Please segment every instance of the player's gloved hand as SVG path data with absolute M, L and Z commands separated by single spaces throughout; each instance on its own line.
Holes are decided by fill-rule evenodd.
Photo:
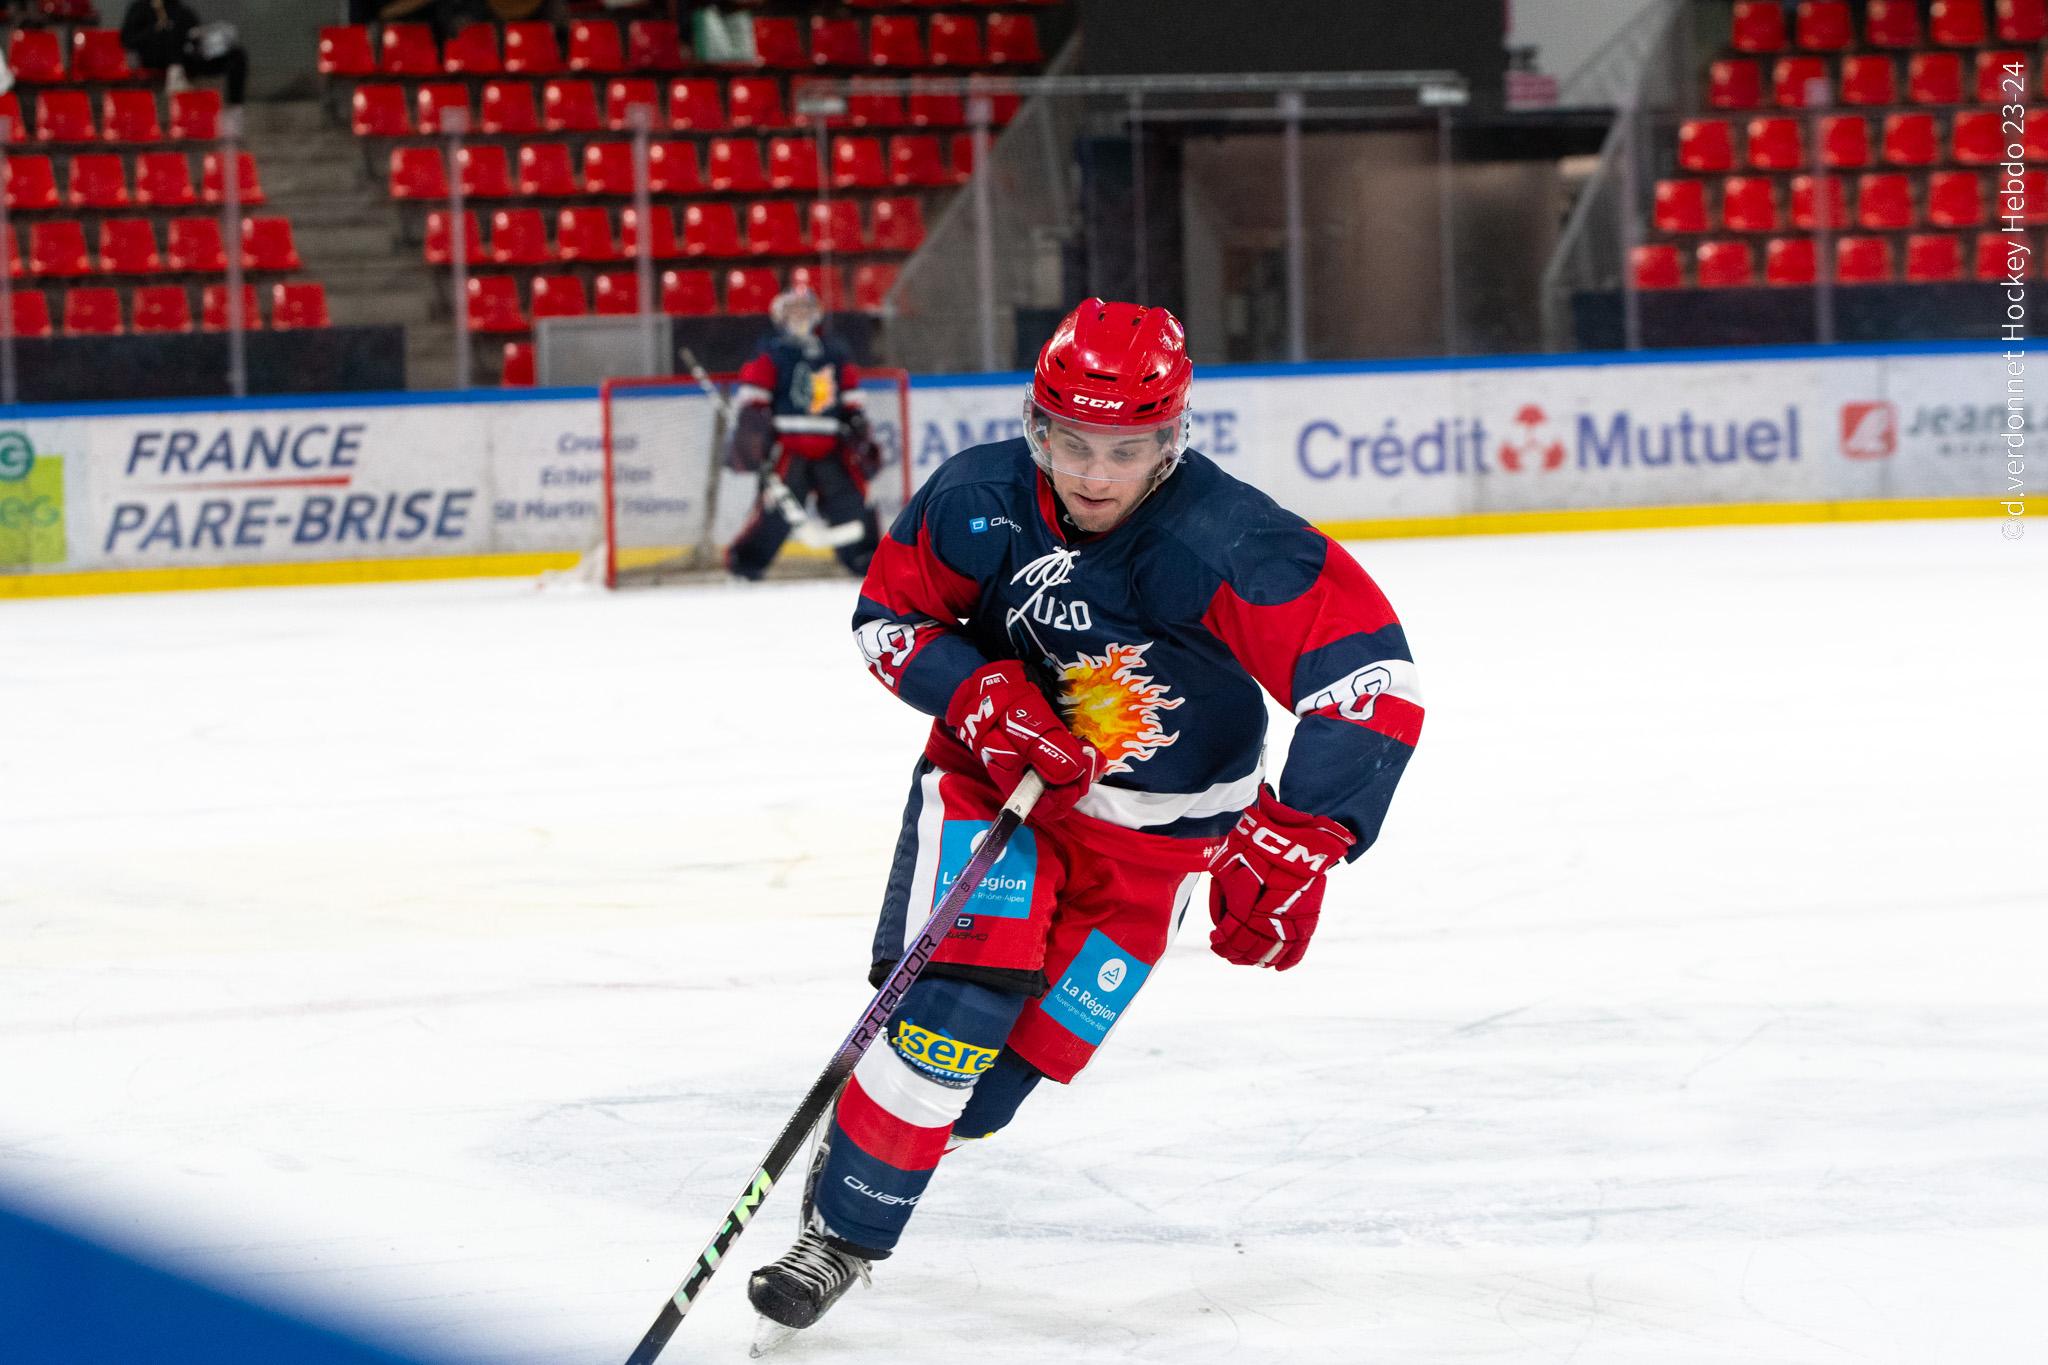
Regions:
M 1353 835 L 1335 821 L 1297 811 L 1281 803 L 1270 788 L 1262 786 L 1258 801 L 1243 813 L 1211 866 L 1212 949 L 1230 963 L 1287 969 L 1301 961 L 1317 924 L 1326 873 L 1355 842 Z
M 1016 660 L 988 664 L 967 678 L 952 697 L 944 720 L 987 770 L 1006 801 L 1029 771 L 1037 772 L 1046 785 L 1033 811 L 1033 819 L 1050 820 L 1068 812 L 1103 771 L 1104 761 L 1100 751 L 1071 733 Z

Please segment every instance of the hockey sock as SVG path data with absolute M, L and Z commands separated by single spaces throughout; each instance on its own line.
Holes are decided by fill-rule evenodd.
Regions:
M 830 1152 L 816 1189 L 815 1206 L 831 1238 L 847 1251 L 871 1260 L 886 1257 L 899 1239 L 980 1077 L 996 1063 L 999 1048 L 1021 1011 L 1025 997 L 950 978 L 919 979 L 890 1018 L 886 1036 L 866 1053 L 840 1097 L 833 1119 Z
M 1043 1077 L 1042 1073 L 1011 1049 L 1004 1048 L 994 1063 L 980 1078 L 953 1130 L 956 1139 L 972 1140 L 991 1136 L 1009 1123 L 1024 1100 Z

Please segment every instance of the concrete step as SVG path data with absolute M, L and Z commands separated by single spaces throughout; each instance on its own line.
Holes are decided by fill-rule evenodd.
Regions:
M 265 191 L 272 198 L 328 197 L 357 199 L 382 198 L 381 187 L 369 187 L 356 166 L 327 157 L 287 157 L 258 151 L 255 156 Z
M 330 310 L 336 324 L 359 325 L 401 325 L 407 327 L 409 338 L 414 328 L 434 326 L 432 301 L 423 294 L 337 292 L 329 285 Z
M 318 100 L 297 100 L 293 101 L 265 101 L 246 105 L 244 109 L 244 136 L 251 139 L 270 134 L 316 132 L 331 127 Z
M 388 205 L 364 198 L 336 198 L 322 195 L 308 198 L 273 196 L 263 212 L 290 216 L 295 224 L 330 227 L 375 227 L 384 231 L 395 248 L 398 244 L 401 224 Z
M 295 240 L 310 269 L 319 270 L 327 261 L 364 260 L 388 262 L 394 250 L 393 234 L 389 224 L 330 224 L 306 221 L 294 215 L 293 222 Z

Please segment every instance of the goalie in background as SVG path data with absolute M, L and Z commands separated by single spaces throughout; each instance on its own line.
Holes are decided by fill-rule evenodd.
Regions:
M 776 330 L 740 371 L 727 467 L 760 476 L 761 491 L 753 517 L 726 553 L 726 567 L 747 581 L 761 579 L 793 529 L 809 544 L 830 546 L 840 563 L 854 576 L 864 574 L 880 540 L 876 517 L 867 503 L 868 482 L 881 465 L 880 451 L 870 433 L 858 390 L 859 376 L 843 347 L 817 333 L 824 313 L 817 297 L 801 285 L 775 297 L 770 310 Z

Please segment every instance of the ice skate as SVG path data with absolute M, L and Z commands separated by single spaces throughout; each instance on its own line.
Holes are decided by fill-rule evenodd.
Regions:
M 800 1234 L 795 1244 L 780 1258 L 754 1272 L 747 1287 L 750 1301 L 764 1319 L 752 1353 L 757 1357 L 779 1344 L 795 1331 L 812 1326 L 856 1283 L 871 1283 L 869 1262 L 828 1245 L 821 1222 L 813 1220 Z

